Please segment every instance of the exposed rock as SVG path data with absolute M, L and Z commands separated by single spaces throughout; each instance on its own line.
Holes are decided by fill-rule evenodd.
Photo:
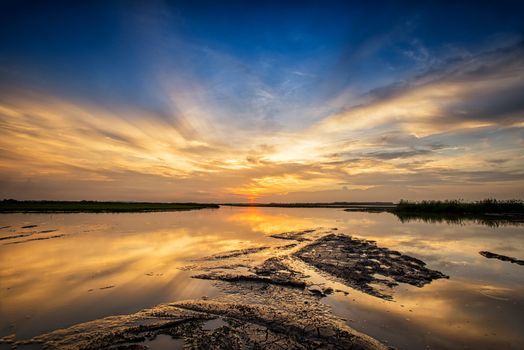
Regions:
M 325 295 L 321 287 L 317 285 L 313 285 L 309 287 L 308 286 L 308 291 L 314 294 L 322 296 L 326 296 Z
M 58 230 L 55 229 L 51 230 L 45 230 L 37 232 L 38 231 L 26 232 L 22 232 L 18 234 L 8 236 L 0 237 L 0 240 L 5 240 L 21 238 L 31 236 L 34 234 L 41 233 L 49 233 L 57 231 Z M 20 241 L 20 243 L 29 241 L 34 240 L 41 240 L 39 239 L 29 239 L 31 240 Z M 45 239 L 47 239 L 47 237 L 42 238 Z M 15 244 L 14 241 L 13 244 Z
M 77 325 L 35 337 L 28 341 L 17 341 L 14 345 L 39 343 L 48 349 L 79 350 L 104 349 L 145 349 L 144 343 L 162 334 L 168 335 L 175 339 L 183 339 L 185 348 L 194 349 L 331 349 L 388 349 L 385 345 L 348 327 L 341 320 L 314 314 L 304 317 L 300 314 L 289 312 L 282 308 L 258 304 L 243 304 L 221 301 L 186 301 L 162 305 L 130 315 L 110 317 Z M 206 329 L 205 322 L 222 317 L 220 326 Z
M 322 288 L 321 286 L 317 285 L 312 285 L 307 288 L 307 289 L 309 292 L 315 295 L 317 295 L 321 297 L 325 297 L 326 296 L 333 293 L 334 289 L 330 287 L 326 288 Z
M 266 260 L 262 265 L 253 268 L 246 273 L 231 273 L 220 271 L 213 271 L 209 273 L 199 274 L 191 277 L 196 278 L 214 280 L 218 280 L 230 282 L 245 282 L 266 283 L 297 288 L 306 288 L 306 283 L 304 280 L 305 276 L 299 272 L 295 271 L 283 262 L 283 259 L 274 257 Z
M 34 241 L 38 241 L 51 239 L 56 238 L 60 238 L 65 236 L 65 234 L 58 234 L 60 235 L 49 236 L 47 237 L 33 238 L 20 241 L 16 241 L 3 244 L 5 245 L 20 244 L 29 242 Z
M 27 226 L 24 226 L 20 227 L 25 229 L 28 228 L 33 228 L 39 226 L 37 225 L 25 225 Z
M 292 244 L 289 244 L 282 246 L 275 247 L 275 249 L 282 250 L 286 250 L 291 249 L 297 246 L 299 244 L 295 243 L 290 243 Z
M 376 243 L 372 241 L 354 239 L 348 236 L 343 235 L 329 234 L 304 247 L 293 255 L 322 271 L 340 279 L 345 283 L 354 288 L 375 296 L 386 299 L 392 299 L 389 295 L 383 293 L 371 284 L 380 284 L 390 288 L 401 282 L 421 287 L 435 279 L 448 277 L 440 272 L 426 268 L 423 261 L 386 248 L 377 247 Z
M 26 234 L 22 234 L 12 235 L 10 236 L 0 237 L 0 240 L 6 240 L 20 238 L 27 237 L 32 235 L 32 233 L 24 233 Z
M 264 250 L 268 249 L 269 247 L 264 246 L 262 247 L 256 247 L 243 249 L 239 250 L 235 250 L 223 253 L 216 254 L 209 257 L 204 258 L 201 260 L 220 259 L 226 259 L 240 256 L 245 255 L 257 253 Z
M 310 241 L 310 239 L 303 236 L 307 234 L 316 231 L 314 230 L 306 230 L 304 231 L 290 232 L 286 232 L 278 234 L 274 234 L 270 236 L 277 239 L 290 240 L 294 240 L 300 242 L 306 241 Z
M 0 338 L 0 344 L 4 343 L 5 344 L 12 344 L 16 342 L 16 335 L 14 334 L 10 334 Z
M 300 288 L 304 288 L 306 285 L 306 283 L 302 281 L 294 280 L 287 279 L 283 280 L 276 278 L 272 278 L 264 276 L 250 275 L 227 274 L 213 273 L 209 273 L 205 274 L 200 274 L 191 277 L 202 279 L 213 280 L 218 280 L 230 282 L 242 282 L 263 283 L 267 283 L 274 284 L 291 287 Z
M 307 270 L 316 269 L 333 277 L 351 287 L 380 298 L 391 300 L 392 296 L 387 292 L 386 288 L 392 288 L 401 282 L 421 287 L 435 279 L 448 277 L 438 271 L 428 269 L 423 261 L 396 251 L 378 247 L 375 241 L 354 239 L 342 234 L 329 234 L 319 238 L 311 243 L 305 241 L 304 234 L 315 232 L 315 229 L 297 232 L 288 232 L 272 236 L 287 239 L 300 240 L 304 246 L 299 250 L 290 256 L 283 256 L 267 259 L 262 265 L 250 267 L 245 265 L 238 269 L 229 269 L 223 266 L 219 266 L 204 268 L 208 272 L 192 276 L 197 278 L 230 282 L 240 282 L 270 284 L 296 288 L 307 288 L 310 293 L 322 297 L 334 292 L 331 286 L 325 289 L 320 286 L 316 286 L 307 281 Z M 306 271 L 298 271 L 292 267 L 297 258 L 304 263 L 301 269 Z M 274 251 L 280 248 L 275 246 Z
M 510 257 L 494 253 L 487 251 L 482 251 L 478 253 L 486 258 L 495 259 L 496 259 L 513 263 L 520 265 L 524 265 L 524 260 L 522 260 L 512 257 Z

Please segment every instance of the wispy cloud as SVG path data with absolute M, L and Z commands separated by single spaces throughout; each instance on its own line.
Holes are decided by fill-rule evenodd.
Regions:
M 0 97 L 0 169 L 1 195 L 5 197 L 36 198 L 68 198 L 225 201 L 266 200 L 396 200 L 402 197 L 420 198 L 450 196 L 482 197 L 488 195 L 513 196 L 524 191 L 524 122 L 524 46 L 520 44 L 432 64 L 430 70 L 413 78 L 372 90 L 349 100 L 335 113 L 326 113 L 334 108 L 331 100 L 318 101 L 312 106 L 305 99 L 303 107 L 292 91 L 302 79 L 310 79 L 309 74 L 290 70 L 281 84 L 266 84 L 260 71 L 247 67 L 240 59 L 210 48 L 185 46 L 187 56 L 202 54 L 207 63 L 222 67 L 205 79 L 167 62 L 160 52 L 155 58 L 159 70 L 155 80 L 156 90 L 165 104 L 160 113 L 149 109 L 119 105 L 105 106 L 80 100 L 34 92 L 22 88 L 2 89 Z M 414 59 L 427 60 L 427 53 L 420 47 Z M 238 77 L 234 82 L 227 82 L 230 76 Z

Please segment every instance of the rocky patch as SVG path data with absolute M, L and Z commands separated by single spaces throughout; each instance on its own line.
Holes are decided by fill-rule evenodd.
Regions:
M 294 256 L 323 272 L 327 273 L 341 280 L 349 286 L 374 296 L 387 299 L 393 298 L 372 285 L 377 284 L 389 287 L 394 287 L 400 282 L 409 284 L 414 286 L 421 287 L 436 279 L 448 277 L 440 272 L 428 269 L 423 261 L 396 251 L 378 247 L 374 241 L 354 239 L 349 236 L 343 235 L 329 234 L 307 245 L 295 253 Z
M 284 262 L 282 258 L 273 257 L 265 261 L 261 265 L 248 269 L 248 271 L 244 273 L 234 272 L 212 271 L 208 273 L 200 274 L 193 276 L 195 278 L 233 282 L 265 283 L 297 288 L 305 288 L 307 284 L 304 279 L 306 276 L 299 272 L 295 271 L 286 264 Z
M 174 340 L 182 340 L 184 348 L 193 349 L 337 349 L 384 350 L 388 348 L 379 342 L 350 328 L 340 320 L 312 312 L 308 317 L 304 317 L 302 312 L 290 312 L 284 308 L 258 304 L 243 304 L 225 301 L 186 301 L 162 305 L 130 315 L 115 316 L 77 325 L 38 336 L 26 341 L 11 340 L 11 344 L 15 346 L 38 343 L 49 349 L 78 350 L 113 349 L 148 349 L 144 344 L 153 340 L 160 335 L 167 335 Z M 208 327 L 212 322 L 218 319 L 216 326 Z M 305 305 L 306 309 L 315 307 Z
M 503 261 L 514 263 L 520 265 L 524 265 L 524 260 L 522 260 L 512 257 L 510 257 L 494 253 L 487 251 L 483 251 L 479 252 L 479 254 L 487 258 L 492 259 L 497 259 Z
M 227 259 L 241 256 L 243 255 L 247 255 L 257 253 L 264 250 L 268 249 L 270 247 L 263 246 L 261 247 L 256 247 L 243 249 L 239 250 L 235 250 L 223 253 L 216 254 L 209 257 L 204 258 L 201 260 L 207 260 L 216 259 L 218 260 L 223 259 Z
M 33 228 L 39 226 L 37 225 L 28 225 L 24 226 L 21 226 L 21 228 L 25 229 L 29 228 Z
M 46 237 L 34 238 L 18 241 L 16 241 L 3 244 L 5 245 L 20 244 L 35 241 L 39 241 L 51 239 L 64 237 L 66 235 L 64 234 L 58 234 L 60 235 L 55 235 Z
M 300 242 L 306 241 L 310 241 L 310 239 L 304 236 L 315 231 L 316 230 L 304 230 L 306 231 L 291 232 L 287 232 L 276 234 L 271 235 L 271 237 L 278 239 L 289 240 L 294 240 Z

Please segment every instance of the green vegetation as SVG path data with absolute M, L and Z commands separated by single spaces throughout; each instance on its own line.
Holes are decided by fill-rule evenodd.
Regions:
M 402 223 L 407 223 L 413 221 L 420 221 L 428 223 L 444 223 L 458 225 L 465 225 L 469 223 L 472 223 L 484 225 L 492 227 L 513 226 L 517 226 L 524 225 L 524 215 L 520 214 L 487 214 L 483 215 L 477 214 L 443 214 L 411 213 L 394 212 L 394 213 Z
M 452 214 L 465 215 L 465 214 L 474 215 L 505 214 L 524 214 L 524 201 L 520 200 L 507 200 L 485 199 L 484 200 L 472 202 L 466 202 L 458 200 L 434 201 L 428 201 L 412 202 L 401 200 L 392 212 L 399 213 Z
M 140 202 L 111 202 L 89 201 L 19 201 L 11 199 L 0 201 L 0 213 L 11 213 L 18 212 L 35 213 L 58 212 L 64 213 L 87 212 L 93 213 L 112 212 L 143 212 L 166 211 L 177 211 L 211 208 L 220 208 L 215 204 L 183 203 L 162 203 Z
M 364 207 L 351 207 L 344 210 L 349 212 L 353 211 L 378 212 L 389 212 L 397 216 L 401 222 L 420 221 L 431 223 L 465 224 L 467 221 L 494 227 L 509 225 L 520 225 L 524 224 L 524 201 L 520 200 L 507 200 L 485 199 L 484 200 L 473 202 L 466 202 L 458 200 L 434 201 L 427 201 L 413 202 L 402 200 L 397 204 L 389 207 L 374 206 Z

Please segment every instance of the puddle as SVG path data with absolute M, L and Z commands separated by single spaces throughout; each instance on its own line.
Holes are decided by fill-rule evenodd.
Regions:
M 223 320 L 224 319 L 220 317 L 215 319 L 204 322 L 202 329 L 208 331 L 214 331 L 214 330 L 223 326 L 227 326 L 228 324 L 227 322 Z
M 151 340 L 147 340 L 141 344 L 147 346 L 151 350 L 184 350 L 184 339 L 175 339 L 168 335 L 160 334 L 155 339 Z

